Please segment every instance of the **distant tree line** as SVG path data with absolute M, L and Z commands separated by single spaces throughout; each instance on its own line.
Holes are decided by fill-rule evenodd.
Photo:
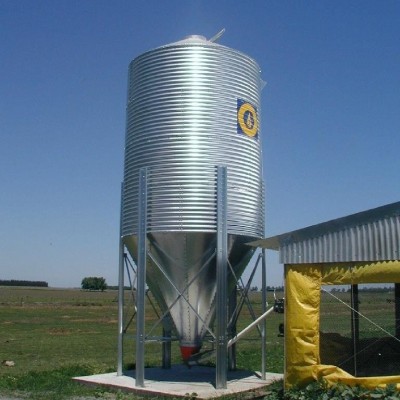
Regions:
M 107 285 L 107 289 L 110 290 L 119 290 L 119 286 L 117 285 Z M 124 286 L 124 290 L 131 290 L 131 287 L 129 286 Z M 135 291 L 135 288 L 134 289 Z
M 88 290 L 103 291 L 107 289 L 107 284 L 105 278 L 101 277 L 85 277 L 84 279 L 83 277 L 81 284 L 81 288 L 84 290 Z
M 0 286 L 15 286 L 34 287 L 48 287 L 48 282 L 42 281 L 37 281 L 19 280 L 0 280 Z
M 359 292 L 372 292 L 381 293 L 390 292 L 394 292 L 394 286 L 390 286 L 392 287 L 359 287 Z
M 268 286 L 266 287 L 267 291 L 282 291 L 282 292 L 284 291 L 284 287 L 282 286 Z
M 284 291 L 284 287 L 282 286 L 266 286 L 266 290 L 269 291 L 278 291 L 278 292 L 282 291 L 282 292 Z M 262 289 L 257 286 L 252 286 L 250 289 L 250 291 L 255 292 L 262 290 Z
M 359 292 L 380 293 L 394 292 L 394 287 L 387 287 L 384 286 L 380 287 L 359 287 L 358 290 Z M 339 288 L 335 287 L 330 290 L 332 293 L 340 293 L 338 292 L 346 293 L 350 293 L 352 289 L 347 286 L 346 286 L 342 288 Z

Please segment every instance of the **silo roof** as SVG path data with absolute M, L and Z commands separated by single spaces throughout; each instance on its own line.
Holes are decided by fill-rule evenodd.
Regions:
M 291 264 L 334 262 L 400 260 L 400 201 L 326 222 L 252 242 L 249 245 L 280 251 L 280 263 Z

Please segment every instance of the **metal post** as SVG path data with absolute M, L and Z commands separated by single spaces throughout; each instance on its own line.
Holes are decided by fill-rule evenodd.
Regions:
M 357 356 L 359 349 L 359 315 L 358 310 L 359 312 L 358 284 L 351 284 L 351 312 L 352 334 L 353 346 L 354 376 L 357 376 Z
M 124 246 L 121 237 L 120 241 L 119 260 L 119 267 L 118 304 L 118 355 L 117 372 L 117 376 L 123 375 L 123 347 L 124 325 Z
M 266 252 L 264 248 L 262 250 L 262 315 L 266 312 L 267 305 L 266 286 Z M 261 350 L 262 356 L 262 364 L 261 369 L 262 379 L 265 380 L 266 378 L 266 319 L 264 319 L 261 328 L 261 344 L 262 346 Z
M 147 248 L 146 244 L 147 234 L 147 168 L 140 168 L 139 177 L 139 189 L 138 242 L 138 257 L 137 280 L 137 304 L 136 327 L 136 386 L 140 387 L 144 387 L 144 355 L 145 333 L 145 295 L 146 273 L 146 260 Z
M 123 375 L 123 353 L 124 317 L 124 246 L 122 238 L 122 219 L 123 197 L 123 182 L 121 185 L 121 199 L 120 222 L 120 229 L 119 252 L 119 267 L 118 290 L 118 346 L 117 369 L 117 376 Z
M 396 338 L 400 339 L 400 286 L 399 282 L 394 284 L 395 288 L 394 294 L 395 298 L 395 334 Z
M 170 316 L 168 315 L 163 318 L 163 333 L 162 354 L 162 367 L 165 369 L 170 369 L 171 367 L 171 356 L 172 352 L 171 339 L 171 325 Z
M 229 297 L 228 306 L 228 310 L 229 318 L 232 322 L 228 333 L 231 338 L 235 337 L 237 333 L 236 318 L 232 318 L 236 310 L 237 306 L 237 287 L 235 284 L 234 288 Z M 236 344 L 234 344 L 228 348 L 228 366 L 230 371 L 236 370 L 237 366 L 236 359 Z
M 227 324 L 227 222 L 227 168 L 219 166 L 217 168 L 217 265 L 216 270 L 217 278 L 216 311 L 216 337 L 217 341 L 216 362 L 216 389 L 227 389 L 227 336 L 226 332 Z

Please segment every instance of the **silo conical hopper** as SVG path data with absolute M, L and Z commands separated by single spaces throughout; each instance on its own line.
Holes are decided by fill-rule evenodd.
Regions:
M 137 256 L 139 170 L 144 166 L 148 168 L 147 234 L 148 252 L 146 276 L 147 284 L 163 311 L 169 311 L 179 337 L 182 355 L 185 360 L 199 350 L 204 336 L 214 317 L 216 289 L 216 262 L 213 256 L 216 246 L 216 205 L 217 177 L 216 166 L 226 166 L 228 171 L 227 186 L 227 207 L 228 257 L 236 275 L 240 276 L 254 252 L 246 243 L 264 235 L 264 193 L 262 179 L 260 129 L 260 93 L 262 84 L 259 67 L 255 61 L 243 53 L 209 41 L 200 36 L 191 36 L 183 40 L 149 51 L 134 59 L 129 67 L 123 201 L 122 212 L 122 240 L 135 261 Z M 229 274 L 229 286 L 232 290 L 236 282 L 234 276 Z

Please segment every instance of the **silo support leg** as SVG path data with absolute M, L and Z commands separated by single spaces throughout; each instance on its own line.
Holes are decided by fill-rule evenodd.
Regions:
M 229 319 L 233 322 L 228 326 L 230 326 L 229 331 L 229 337 L 235 337 L 237 333 L 236 320 L 233 316 L 235 314 L 237 306 L 237 289 L 236 284 L 235 286 L 231 294 L 230 294 L 228 306 L 229 310 Z M 228 348 L 228 358 L 229 370 L 233 371 L 236 370 L 237 365 L 236 362 L 236 345 L 234 344 Z
M 171 331 L 172 330 L 163 328 L 163 334 L 164 340 L 162 344 L 162 365 L 163 369 L 170 369 L 171 367 Z
M 121 195 L 120 218 L 120 229 L 119 252 L 119 265 L 118 288 L 118 344 L 117 367 L 117 376 L 123 375 L 123 347 L 124 325 L 124 244 L 122 238 L 122 221 L 123 203 L 124 183 L 121 183 Z
M 261 363 L 262 361 L 261 369 L 262 379 L 266 381 L 266 320 L 264 319 L 262 323 L 261 330 L 261 339 L 262 349 L 261 347 L 262 358 Z M 262 249 L 262 289 L 261 287 L 262 293 L 262 313 L 265 314 L 267 306 L 266 285 L 266 253 L 265 249 Z
M 119 257 L 119 278 L 118 301 L 118 349 L 117 372 L 117 376 L 123 376 L 123 349 L 124 321 L 124 246 L 121 238 L 120 242 Z
M 144 387 L 144 355 L 145 333 L 145 295 L 146 273 L 146 258 L 147 248 L 146 244 L 147 230 L 147 168 L 141 168 L 139 176 L 139 212 L 138 247 L 137 289 L 137 294 L 136 298 L 137 304 L 136 329 L 136 380 L 135 384 L 139 387 Z
M 227 389 L 227 335 L 226 331 L 227 325 L 227 270 L 228 266 L 227 257 L 227 226 L 226 222 L 227 218 L 227 167 L 218 167 L 217 170 L 217 272 L 217 282 L 216 321 L 216 337 L 217 341 L 216 364 L 216 389 Z

